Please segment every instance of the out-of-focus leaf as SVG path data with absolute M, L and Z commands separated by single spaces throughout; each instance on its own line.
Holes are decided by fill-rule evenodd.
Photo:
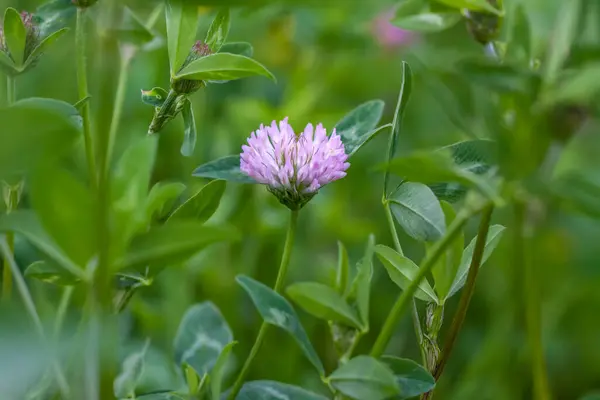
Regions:
M 238 343 L 234 341 L 226 345 L 221 352 L 214 365 L 210 374 L 210 388 L 213 399 L 218 399 L 220 395 L 224 377 L 225 371 L 231 352 L 233 347 Z
M 225 53 L 217 53 L 208 56 L 199 58 L 189 64 L 174 76 L 178 79 L 203 80 L 231 80 L 260 75 L 275 81 L 275 76 L 256 60 L 240 55 Z
M 335 290 L 325 285 L 314 282 L 300 282 L 288 286 L 286 290 L 287 295 L 296 303 L 307 312 L 318 318 L 330 321 L 341 322 L 354 327 L 361 328 L 361 324 L 353 310 Z
M 461 261 L 464 244 L 464 233 L 460 232 L 454 239 L 439 258 L 432 269 L 432 273 L 434 280 L 434 289 L 439 299 L 445 299 L 456 277 Z M 445 225 L 449 227 L 456 217 L 456 214 L 452 206 L 446 202 L 442 202 L 441 204 L 445 217 Z M 431 246 L 428 246 L 427 250 L 430 252 Z
M 217 179 L 221 179 L 227 181 L 242 183 L 258 183 L 242 172 L 240 170 L 240 155 L 232 155 L 230 156 L 226 156 L 202 165 L 195 169 L 192 175 L 198 177 Z
M 524 67 L 528 67 L 531 61 L 532 56 L 531 49 L 531 29 L 529 20 L 525 10 L 524 4 L 520 3 L 513 8 L 513 20 L 511 34 L 508 46 L 506 52 L 505 59 L 511 61 L 515 62 Z
M 263 381 L 253 381 L 245 383 L 236 398 L 236 400 L 280 400 L 284 399 L 295 400 L 326 400 L 327 397 L 307 391 L 305 389 L 295 386 L 278 382 L 265 380 Z
M 154 38 L 153 33 L 147 29 L 145 25 L 135 13 L 127 6 L 123 6 L 121 11 L 120 20 L 113 26 L 109 29 L 121 41 L 130 43 L 134 45 L 142 45 L 151 42 Z
M 595 97 L 600 90 L 600 79 L 597 78 L 600 76 L 600 63 L 591 63 L 584 66 L 579 70 L 571 71 L 571 73 L 565 75 L 563 79 L 559 80 L 554 87 L 544 94 L 542 102 L 545 106 L 551 106 L 559 103 L 576 104 L 587 103 Z
M 374 358 L 367 356 L 357 356 L 341 366 L 328 377 L 329 382 L 335 389 L 352 398 L 358 400 L 383 400 L 400 394 L 400 388 L 392 371 L 389 367 Z
M 458 270 L 446 299 L 452 296 L 465 285 L 473 254 L 477 237 L 475 237 L 464 250 Z M 499 242 L 505 229 L 505 227 L 501 225 L 492 225 L 489 229 L 487 238 L 481 263 L 481 266 L 487 261 Z
M 402 227 L 408 235 L 419 241 L 436 241 L 444 235 L 446 226 L 444 220 L 444 215 L 439 201 L 429 187 L 421 183 L 405 182 L 389 197 L 389 204 L 392 212 L 396 220 Z
M 392 124 L 392 129 L 389 140 L 387 160 L 389 163 L 395 154 L 402 126 L 403 116 L 411 94 L 412 86 L 412 72 L 408 64 L 403 61 L 402 64 L 402 81 Z M 389 175 L 389 171 L 384 171 L 384 186 L 383 190 L 384 196 L 388 196 Z
M 166 19 L 167 33 L 168 49 L 171 74 L 173 76 L 178 72 L 191 50 L 194 44 L 197 27 L 198 17 L 198 9 L 190 1 L 184 0 L 168 0 L 166 4 Z
M 291 334 L 302 350 L 305 355 L 321 375 L 324 375 L 324 368 L 305 331 L 301 324 L 297 315 L 293 308 L 285 298 L 263 284 L 246 276 L 240 275 L 235 279 L 244 289 L 248 293 L 261 316 L 266 323 L 277 326 Z
M 600 218 L 600 205 L 597 199 L 600 198 L 600 184 L 594 179 L 582 173 L 573 171 L 565 171 L 560 174 L 553 182 L 551 190 L 556 197 L 562 201 L 563 205 L 596 218 Z
M 66 28 L 62 28 L 52 33 L 48 36 L 42 40 L 42 42 L 36 46 L 29 56 L 24 67 L 25 68 L 35 61 L 38 57 L 48 50 L 50 46 L 66 33 L 70 29 Z
M 214 366 L 223 350 L 233 341 L 233 335 L 229 326 L 216 306 L 210 302 L 204 302 L 190 307 L 186 312 L 181 322 L 174 342 L 175 360 L 178 365 L 185 363 L 189 364 L 201 376 L 210 372 Z
M 145 208 L 146 212 L 146 222 L 149 223 L 156 219 L 160 219 L 166 216 L 174 204 L 176 199 L 183 193 L 186 188 L 184 184 L 177 182 L 158 182 L 153 186 L 148 195 Z
M 226 181 L 220 180 L 215 180 L 202 187 L 199 191 L 194 194 L 181 205 L 170 215 L 168 220 L 185 219 L 194 219 L 200 222 L 204 222 L 212 216 L 218 207 L 226 187 Z
M 207 44 L 213 53 L 218 52 L 226 41 L 229 32 L 230 24 L 230 12 L 228 8 L 220 10 L 215 17 L 208 31 L 204 42 Z
M 371 286 L 373 271 L 373 259 L 375 244 L 375 237 L 372 233 L 368 239 L 364 255 L 357 264 L 357 270 L 349 291 L 347 292 L 346 299 L 350 304 L 355 304 L 361 321 L 363 331 L 367 331 L 369 326 L 369 318 L 370 296 Z
M 496 60 L 480 59 L 466 59 L 458 63 L 457 67 L 471 82 L 502 93 L 508 93 L 519 92 L 531 94 L 536 88 L 536 81 L 537 77 L 531 73 L 528 69 L 519 69 L 508 64 L 499 64 Z
M 197 133 L 195 119 L 194 115 L 191 101 L 186 99 L 182 112 L 182 116 L 184 121 L 184 138 L 181 149 L 181 155 L 188 157 L 192 156 L 195 148 L 197 137 Z
M 53 239 L 78 266 L 85 267 L 97 252 L 96 203 L 90 188 L 85 185 L 65 170 L 53 165 L 48 165 L 34 172 L 30 181 L 30 188 L 31 202 L 45 229 Z
M 338 262 L 336 274 L 336 289 L 338 293 L 342 295 L 346 293 L 347 288 L 348 284 L 349 270 L 349 263 L 347 250 L 341 241 L 338 241 Z
M 354 154 L 357 150 L 370 140 L 378 130 L 375 129 L 382 116 L 384 107 L 384 102 L 380 100 L 373 100 L 360 105 L 349 113 L 340 121 L 335 125 L 336 133 L 340 136 L 345 148 L 346 154 L 350 155 Z
M 63 101 L 50 98 L 32 97 L 21 99 L 14 103 L 13 107 L 23 107 L 35 109 L 45 109 L 49 111 L 55 112 L 69 119 L 73 126 L 80 130 L 83 124 L 83 120 L 79 112 L 75 106 Z
M 250 43 L 244 42 L 229 42 L 224 44 L 221 48 L 219 52 L 225 53 L 236 54 L 241 55 L 247 57 L 252 57 L 253 53 L 253 47 Z
M 427 33 L 439 32 L 447 29 L 453 26 L 461 20 L 461 14 L 457 12 L 455 13 L 450 12 L 442 13 L 426 12 L 404 17 L 393 18 L 392 23 L 400 28 L 411 31 Z
M 156 107 L 161 107 L 168 96 L 168 91 L 160 87 L 155 87 L 148 91 L 142 90 L 141 93 L 141 98 L 143 103 Z
M 164 392 L 155 393 L 140 395 L 141 396 L 136 396 L 136 400 L 187 400 L 188 396 L 184 394 L 168 391 Z
M 499 10 L 492 6 L 488 0 L 436 0 L 438 2 L 459 10 L 466 9 L 476 11 L 486 11 L 498 15 L 502 14 L 501 10 Z
M 120 374 L 116 377 L 113 384 L 114 394 L 117 398 L 125 398 L 135 394 L 135 390 L 137 386 L 144 369 L 145 355 L 150 342 L 148 339 L 143 348 L 139 351 L 128 356 L 123 362 Z
M 550 47 L 547 53 L 546 60 L 542 63 L 544 80 L 547 85 L 552 85 L 556 80 L 561 69 L 569 55 L 570 49 L 577 32 L 580 15 L 580 10 L 581 4 L 580 0 L 569 0 L 561 3 L 561 7 L 557 15 L 557 18 L 550 43 Z
M 376 245 L 375 252 L 387 271 L 390 277 L 394 283 L 404 290 L 408 287 L 414 278 L 418 273 L 419 267 L 411 260 L 392 249 L 383 245 Z M 426 279 L 423 279 L 416 291 L 414 296 L 419 299 L 428 302 L 432 302 L 439 303 L 437 296 Z
M 80 282 L 79 278 L 73 275 L 66 270 L 58 266 L 46 261 L 38 261 L 33 263 L 26 268 L 24 273 L 25 277 L 37 279 L 41 281 L 60 286 L 71 286 Z
M 144 268 L 148 265 L 171 265 L 185 260 L 209 245 L 218 242 L 238 239 L 237 231 L 223 227 L 209 227 L 194 221 L 175 221 L 167 225 L 153 228 L 147 232 L 134 238 L 124 258 L 118 263 L 119 269 L 129 269 Z
M 5 10 L 3 26 L 4 40 L 7 47 L 17 67 L 21 67 L 23 65 L 24 61 L 27 31 L 20 15 L 18 11 L 11 7 L 10 7 Z
M 428 371 L 419 364 L 409 359 L 405 359 L 386 355 L 381 358 L 381 361 L 385 363 L 393 372 L 400 389 L 400 396 L 396 398 L 404 399 L 411 398 L 427 392 L 431 390 L 435 387 L 435 380 Z

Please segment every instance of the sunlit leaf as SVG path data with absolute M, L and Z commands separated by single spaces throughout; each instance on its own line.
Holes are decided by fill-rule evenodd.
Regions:
M 148 91 L 142 90 L 141 93 L 141 98 L 143 103 L 156 107 L 161 107 L 168 96 L 168 91 L 160 87 L 155 87 Z
M 207 33 L 206 37 L 204 41 L 209 47 L 213 53 L 218 52 L 226 41 L 229 32 L 230 24 L 230 14 L 229 9 L 223 9 L 218 12 L 209 29 Z
M 24 62 L 27 31 L 20 15 L 18 11 L 11 7 L 10 7 L 5 10 L 3 26 L 4 40 L 12 58 L 17 66 L 21 67 Z
M 275 76 L 262 65 L 253 59 L 240 55 L 225 53 L 217 53 L 208 56 L 199 58 L 188 65 L 176 74 L 176 79 L 207 80 L 230 80 L 243 78 L 253 76 L 261 75 L 275 81 Z

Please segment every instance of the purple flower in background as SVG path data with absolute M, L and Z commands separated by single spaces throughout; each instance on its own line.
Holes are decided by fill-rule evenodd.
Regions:
M 380 45 L 387 48 L 391 48 L 405 46 L 413 42 L 415 38 L 415 34 L 413 32 L 402 29 L 392 24 L 390 21 L 395 15 L 395 9 L 391 9 L 375 17 L 373 24 L 373 34 Z
M 297 210 L 303 207 L 318 191 L 322 186 L 344 177 L 349 166 L 347 155 L 340 137 L 334 130 L 329 137 L 321 124 L 316 125 L 316 129 L 309 123 L 300 135 L 295 134 L 286 117 L 277 125 L 274 120 L 270 126 L 261 125 L 259 129 L 251 134 L 247 141 L 248 145 L 243 145 L 240 164 L 241 171 L 258 182 L 267 185 L 269 190 L 278 197 L 281 203 L 293 210 Z

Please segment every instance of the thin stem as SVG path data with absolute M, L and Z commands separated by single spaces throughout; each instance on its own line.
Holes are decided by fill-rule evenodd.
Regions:
M 9 106 L 13 104 L 16 100 L 16 78 L 12 76 L 7 76 L 7 105 Z
M 88 89 L 86 62 L 86 58 L 85 9 L 78 7 L 76 21 L 76 60 L 78 91 L 79 100 L 83 99 L 89 96 Z M 91 130 L 90 111 L 89 100 L 82 105 L 81 114 L 83 121 L 83 129 L 84 143 L 89 176 L 92 185 L 96 185 L 96 172 L 93 145 Z
M 415 299 L 413 297 L 412 301 L 411 314 L 416 338 L 419 346 L 420 352 L 422 359 L 424 365 L 426 365 L 426 356 L 423 345 L 423 334 L 420 319 L 419 317 Z M 383 203 L 388 223 L 389 228 L 392 235 L 396 251 L 403 256 L 403 252 L 393 217 L 389 204 L 389 200 L 384 200 Z
M 280 293 L 286 277 L 292 250 L 294 241 L 298 215 L 298 211 L 291 211 L 290 221 L 288 227 L 284 249 L 274 289 L 275 292 Z M 269 325 L 267 323 L 263 322 L 260 328 L 259 332 L 250 352 L 240 372 L 228 397 L 228 400 L 234 400 L 241 389 L 248 371 L 262 344 Z
M 455 314 L 447 337 L 433 374 L 436 381 L 440 377 L 449 358 L 466 316 L 468 308 L 474 292 L 475 284 L 477 275 L 482 262 L 484 252 L 490 225 L 491 216 L 494 208 L 492 204 L 483 211 L 473 254 L 468 273 L 467 278 L 459 303 L 458 308 Z
M 516 231 L 515 240 L 515 264 L 524 274 L 524 282 L 523 286 L 524 294 L 527 334 L 531 355 L 531 363 L 534 391 L 534 400 L 551 400 L 542 340 L 540 293 L 539 281 L 536 277 L 535 265 L 532 259 L 532 251 L 533 223 L 528 220 L 527 203 L 518 199 L 515 205 L 515 227 Z
M 37 332 L 44 344 L 48 344 L 46 336 L 44 332 L 43 326 L 38 314 L 32 297 L 29 291 L 26 283 L 17 264 L 5 238 L 0 239 L 0 251 L 2 252 L 3 256 L 8 262 L 9 266 L 12 271 L 14 280 L 18 291 L 24 303 L 26 310 L 32 319 Z M 64 398 L 68 398 L 70 390 L 67 382 L 58 361 L 54 360 L 52 365 L 54 374 L 61 393 Z
M 68 286 L 63 289 L 63 294 L 62 294 L 57 313 L 54 326 L 54 335 L 56 339 L 60 334 L 60 332 L 64 323 L 65 316 L 74 290 L 73 286 Z
M 3 265 L 2 297 L 2 301 L 9 301 L 12 294 L 12 272 L 7 258 L 4 258 Z M 7 105 L 10 106 L 16 101 L 16 78 L 8 74 L 6 83 L 7 87 Z M 14 235 L 11 231 L 6 234 L 6 240 L 10 251 L 10 255 L 14 255 Z M 7 213 L 11 212 L 13 208 L 16 208 L 16 204 L 7 204 Z M 8 203 L 11 203 L 13 198 L 12 193 L 9 192 Z
M 445 236 L 432 247 L 432 251 L 428 254 L 419 269 L 418 273 L 411 282 L 409 286 L 400 295 L 389 314 L 379 335 L 371 351 L 371 356 L 377 358 L 382 355 L 396 327 L 406 308 L 412 299 L 418 287 L 425 278 L 431 271 L 436 262 L 444 252 L 448 245 L 452 243 L 454 239 L 460 232 L 467 221 L 474 211 L 460 212 L 450 226 Z

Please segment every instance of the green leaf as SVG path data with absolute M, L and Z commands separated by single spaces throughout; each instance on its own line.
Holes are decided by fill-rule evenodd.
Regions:
M 48 165 L 34 172 L 30 181 L 30 190 L 31 202 L 45 229 L 56 242 L 75 263 L 84 268 L 97 253 L 96 204 L 90 188 L 85 185 L 68 172 L 54 165 Z
M 558 103 L 577 104 L 582 103 L 589 103 L 593 101 L 600 90 L 600 83 L 598 77 L 600 73 L 600 63 L 591 63 L 584 66 L 580 69 L 564 75 L 564 78 L 559 80 L 555 86 L 543 95 L 542 104 L 547 107 L 555 105 Z
M 305 355 L 321 375 L 324 375 L 324 368 L 305 331 L 301 324 L 297 315 L 293 308 L 286 299 L 263 284 L 249 277 L 242 275 L 237 275 L 236 280 L 244 289 L 248 293 L 262 318 L 266 323 L 277 326 L 291 334 L 302 350 Z
M 68 118 L 72 125 L 81 131 L 83 124 L 83 120 L 77 108 L 69 103 L 51 98 L 29 97 L 30 98 L 21 99 L 14 103 L 12 107 L 23 107 L 33 109 L 45 109 L 49 111 L 58 113 L 64 117 Z
M 221 390 L 226 367 L 232 350 L 237 343 L 238 342 L 233 341 L 226 345 L 221 352 L 214 365 L 210 374 L 210 390 L 211 388 L 212 399 L 218 399 L 221 394 Z
M 145 208 L 146 212 L 146 221 L 148 225 L 155 220 L 159 220 L 167 216 L 174 204 L 176 199 L 183 193 L 186 188 L 184 184 L 177 182 L 158 182 L 153 186 L 148 195 Z
M 404 112 L 409 101 L 412 88 L 412 73 L 409 65 L 403 61 L 402 64 L 402 81 L 392 124 L 392 129 L 388 145 L 388 154 L 387 161 L 389 163 L 395 154 L 402 126 Z M 389 172 L 386 170 L 384 174 L 384 186 L 383 193 L 387 198 L 389 181 Z
M 237 232 L 229 228 L 221 227 L 210 227 L 194 221 L 175 221 L 166 225 L 152 228 L 147 232 L 134 238 L 125 256 L 118 264 L 119 269 L 134 268 L 144 268 L 148 265 L 171 265 L 185 260 L 211 244 L 222 241 L 237 240 L 238 236 Z
M 290 285 L 286 290 L 287 295 L 296 303 L 307 312 L 316 317 L 325 320 L 339 322 L 361 329 L 361 324 L 351 307 L 345 301 L 340 294 L 333 289 L 325 285 L 314 282 L 301 282 Z
M 135 394 L 135 390 L 144 370 L 144 361 L 146 353 L 150 343 L 150 341 L 146 340 L 144 347 L 138 352 L 131 354 L 123 361 L 120 374 L 115 379 L 113 384 L 114 394 L 117 398 L 122 398 L 129 397 Z
M 7 214 L 0 214 L 0 232 L 13 232 L 21 234 L 26 238 L 39 250 L 52 260 L 72 274 L 80 278 L 83 276 L 83 271 L 74 264 L 53 241 L 44 230 L 35 212 L 28 210 L 18 210 Z
M 252 57 L 253 53 L 253 47 L 250 43 L 244 42 L 228 42 L 223 45 L 219 51 L 220 52 L 240 55 L 248 57 Z
M 402 289 L 406 289 L 418 273 L 419 269 L 411 260 L 392 249 L 386 246 L 378 245 L 375 248 L 375 252 L 387 271 L 392 281 Z M 438 298 L 425 277 L 416 291 L 414 297 L 427 302 L 432 302 L 439 304 Z
M 0 130 L 0 179 L 12 174 L 21 173 L 33 168 L 42 162 L 57 158 L 70 150 L 77 139 L 80 135 L 72 120 L 58 110 L 50 109 L 45 105 L 33 102 L 22 103 L 20 102 L 7 109 L 0 109 L 0 120 L 5 128 Z
M 34 49 L 28 57 L 23 68 L 27 68 L 32 63 L 47 50 L 55 42 L 69 30 L 68 28 L 62 28 L 52 33 L 41 41 Z
M 184 122 L 184 140 L 180 151 L 182 155 L 188 157 L 192 156 L 195 148 L 197 137 L 196 125 L 191 101 L 188 99 L 186 99 L 182 111 L 182 115 Z
M 432 269 L 432 273 L 434 280 L 434 289 L 439 299 L 445 299 L 450 290 L 459 268 L 463 251 L 464 243 L 464 233 L 460 232 L 450 244 L 439 258 Z M 446 202 L 441 203 L 445 217 L 445 225 L 449 227 L 456 217 L 456 214 L 452 206 Z M 431 251 L 431 246 L 428 246 L 427 250 Z
M 233 80 L 257 75 L 261 75 L 275 81 L 275 76 L 262 65 L 253 59 L 240 55 L 225 53 L 217 53 L 204 57 L 200 58 L 190 63 L 175 76 L 175 79 L 206 80 Z
M 59 266 L 47 261 L 36 261 L 27 267 L 24 272 L 25 277 L 32 278 L 48 283 L 60 286 L 71 286 L 80 282 L 80 279 Z
M 343 296 L 346 292 L 348 284 L 349 268 L 349 263 L 347 250 L 341 241 L 338 241 L 338 261 L 336 277 L 336 289 L 339 294 Z
M 166 19 L 168 48 L 171 76 L 175 76 L 183 64 L 190 52 L 194 44 L 197 29 L 198 15 L 198 9 L 191 2 L 184 0 L 167 0 L 166 5 Z
M 501 93 L 506 93 L 510 94 L 514 92 L 525 93 L 535 93 L 538 77 L 528 69 L 519 69 L 518 67 L 508 64 L 499 64 L 495 59 L 484 59 L 476 58 L 461 60 L 457 65 L 458 70 L 471 82 Z
M 146 91 L 142 90 L 141 93 L 141 98 L 143 103 L 156 107 L 161 107 L 168 96 L 168 91 L 160 87 L 155 87 L 150 90 Z
M 437 0 L 438 2 L 459 10 L 466 9 L 474 11 L 485 11 L 499 16 L 502 15 L 502 12 L 494 7 L 486 0 Z
M 446 225 L 444 219 L 444 215 L 439 201 L 429 187 L 421 183 L 404 182 L 396 191 L 392 193 L 389 199 L 389 206 L 396 220 L 409 236 L 419 241 L 435 241 L 439 239 L 444 235 Z
M 372 100 L 359 106 L 343 117 L 343 119 L 336 124 L 335 128 L 336 132 L 340 137 L 345 147 L 345 151 L 349 156 L 353 155 L 356 151 L 370 140 L 378 130 L 374 130 L 379 122 L 383 113 L 384 106 L 384 102 L 380 100 Z
M 419 364 L 409 359 L 405 359 L 386 355 L 381 358 L 381 361 L 385 363 L 393 372 L 400 389 L 400 399 L 411 398 L 430 391 L 435 387 L 435 380 L 425 368 Z
M 11 56 L 18 68 L 24 64 L 27 31 L 20 15 L 18 11 L 11 7 L 8 7 L 5 12 L 3 27 L 4 39 Z
M 226 187 L 226 182 L 222 180 L 214 180 L 207 184 L 194 194 L 181 205 L 172 212 L 167 221 L 185 219 L 192 219 L 203 223 L 211 217 L 217 209 Z
M 442 13 L 426 12 L 405 17 L 395 18 L 391 21 L 394 25 L 406 30 L 427 33 L 439 32 L 447 29 L 458 23 L 462 18 L 461 14 L 457 12 L 455 13 L 450 12 Z
M 405 0 L 396 5 L 395 18 L 397 19 L 401 18 L 415 15 L 427 10 L 428 10 L 428 5 L 426 0 Z
M 496 142 L 486 139 L 474 139 L 455 143 L 442 148 L 442 151 L 450 151 L 454 162 L 454 165 L 460 169 L 478 175 L 482 175 L 488 172 L 491 168 L 497 164 L 497 146 Z M 466 188 L 460 184 L 452 182 L 438 183 L 429 185 L 433 192 L 439 199 L 454 202 L 461 199 L 466 192 Z
M 230 14 L 229 9 L 225 9 L 219 10 L 208 31 L 204 42 L 208 45 L 212 52 L 215 53 L 219 51 L 225 42 L 229 32 L 230 26 Z
M 19 72 L 15 69 L 17 68 L 11 58 L 5 53 L 0 51 L 0 68 L 4 71 L 9 75 L 13 75 Z
M 129 43 L 138 46 L 151 42 L 155 37 L 151 31 L 147 29 L 145 25 L 135 13 L 129 8 L 123 5 L 121 14 L 117 25 L 110 28 L 109 31 L 121 41 Z M 188 53 L 191 48 L 191 46 L 189 46 Z
M 391 369 L 379 361 L 369 356 L 357 356 L 341 366 L 328 377 L 331 386 L 343 394 L 357 400 L 383 400 L 394 396 L 400 394 L 400 390 L 393 373 Z
M 373 266 L 372 261 L 374 253 L 375 243 L 375 236 L 371 234 L 368 239 L 364 255 L 357 264 L 357 271 L 350 289 L 347 293 L 346 300 L 351 304 L 355 305 L 358 310 L 359 317 L 362 323 L 362 329 L 366 332 L 369 327 L 369 315 L 370 293 L 373 270 Z
M 278 382 L 262 380 L 264 381 L 253 381 L 245 383 L 235 400 L 320 400 L 327 400 L 327 397 L 307 391 L 302 388 Z
M 566 61 L 569 55 L 572 43 L 577 34 L 579 22 L 581 4 L 580 0 L 572 0 L 562 2 L 552 34 L 553 39 L 547 52 L 546 60 L 542 63 L 544 80 L 547 85 L 552 85 L 555 81 L 562 67 Z
M 135 397 L 136 400 L 189 400 L 188 396 L 184 394 L 168 391 L 163 392 L 140 395 Z
M 240 170 L 240 155 L 232 155 L 230 156 L 226 156 L 202 165 L 195 169 L 192 175 L 196 177 L 199 177 L 215 179 L 221 179 L 226 181 L 242 183 L 257 183 L 257 182 L 242 172 Z
M 190 307 L 186 312 L 179 326 L 174 342 L 175 362 L 179 365 L 186 363 L 192 367 L 201 376 L 210 372 L 215 365 L 220 355 L 224 350 L 233 340 L 233 335 L 229 326 L 216 306 L 210 302 L 204 302 Z
M 532 59 L 532 53 L 531 48 L 532 44 L 531 39 L 531 28 L 525 8 L 524 4 L 520 3 L 513 8 L 513 21 L 505 57 L 506 60 L 513 61 L 524 67 L 528 67 Z
M 468 273 L 473 255 L 474 250 L 477 237 L 475 237 L 464 250 L 458 271 L 450 289 L 448 296 L 445 298 L 449 298 L 464 286 Z M 481 263 L 481 266 L 487 261 L 499 242 L 506 227 L 499 225 L 492 225 L 489 229 L 487 238 Z

